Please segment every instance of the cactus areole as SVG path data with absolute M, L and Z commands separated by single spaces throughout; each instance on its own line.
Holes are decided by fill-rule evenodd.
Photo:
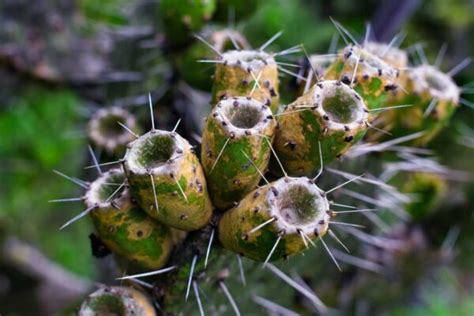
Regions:
M 323 191 L 316 186 L 313 181 L 305 177 L 298 178 L 286 177 L 261 187 L 250 193 L 235 207 L 224 214 L 219 223 L 219 238 L 224 247 L 238 253 L 258 261 L 275 260 L 296 254 L 303 250 L 312 239 L 323 236 L 327 231 L 330 217 L 329 204 Z
M 124 159 L 124 165 L 132 194 L 137 200 L 140 206 L 152 217 L 173 228 L 189 231 L 198 229 L 207 224 L 213 214 L 203 172 L 190 144 L 177 133 L 158 130 L 152 130 L 130 144 Z

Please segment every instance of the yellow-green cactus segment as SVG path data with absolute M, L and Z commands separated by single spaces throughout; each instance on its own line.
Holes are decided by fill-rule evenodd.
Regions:
M 208 195 L 205 177 L 200 164 L 189 143 L 175 132 L 153 130 L 130 143 L 124 159 L 124 164 L 132 195 L 148 215 L 173 228 L 189 231 L 199 229 L 208 223 L 212 215 L 212 206 Z
M 277 118 L 279 126 L 276 132 L 274 148 L 287 173 L 291 175 L 310 176 L 317 172 L 321 166 L 319 143 L 321 147 L 321 152 L 324 164 L 329 162 L 341 156 L 355 143 L 363 137 L 367 129 L 367 110 L 363 101 L 357 92 L 338 81 L 321 81 L 315 85 L 304 95 L 288 106 Z
M 261 178 L 260 172 L 265 173 L 271 153 L 270 145 L 273 139 L 276 126 L 276 122 L 269 107 L 256 100 L 244 97 L 234 97 L 220 101 L 214 109 L 209 117 L 203 134 L 202 141 L 201 159 L 208 183 L 210 195 L 214 204 L 217 208 L 224 209 L 228 208 L 255 188 Z
M 445 194 L 447 189 L 447 184 L 445 179 L 441 175 L 433 173 L 417 172 L 408 175 L 401 188 L 401 192 L 413 195 L 413 201 L 406 205 L 406 211 L 414 218 L 418 220 L 425 218 L 428 214 L 434 210 Z
M 120 126 L 118 122 L 123 124 L 130 128 L 134 132 L 139 133 L 140 128 L 138 126 L 135 117 L 130 112 L 118 107 L 100 108 L 91 118 L 87 127 L 87 133 L 89 138 L 94 145 L 103 150 L 110 155 L 120 156 L 123 155 L 126 149 L 126 145 L 134 139 L 134 136 Z
M 391 100 L 391 105 L 411 104 L 410 107 L 389 110 L 381 115 L 380 120 L 386 123 L 394 137 L 402 136 L 422 131 L 425 133 L 410 143 L 416 146 L 425 145 L 437 135 L 448 123 L 459 103 L 460 89 L 456 84 L 451 77 L 432 66 L 428 65 L 420 65 L 422 66 L 408 69 L 402 73 L 402 77 L 406 83 L 405 86 L 407 93 L 401 92 L 397 93 Z
M 398 48 L 385 43 L 369 42 L 364 45 L 364 49 L 381 59 L 391 66 L 398 69 L 402 69 L 408 67 L 408 55 L 405 51 Z
M 327 80 L 339 80 L 348 85 L 352 83 L 354 88 L 365 101 L 369 109 L 376 109 L 385 107 L 389 96 L 394 91 L 399 89 L 397 81 L 399 74 L 399 70 L 391 66 L 375 55 L 364 49 L 357 46 L 348 46 L 339 53 L 337 58 L 326 71 L 324 78 Z
M 305 240 L 311 240 L 318 236 L 322 237 L 327 231 L 330 218 L 329 203 L 323 191 L 316 186 L 311 180 L 305 177 L 299 178 L 286 177 L 261 187 L 250 193 L 236 206 L 225 213 L 220 220 L 218 228 L 220 242 L 225 248 L 257 261 L 274 260 L 297 254 L 305 248 Z
M 140 291 L 130 287 L 116 286 L 112 286 L 110 287 L 102 287 L 89 295 L 82 304 L 78 313 L 79 316 L 97 316 L 106 315 L 129 316 L 155 316 L 156 314 L 155 310 L 151 301 L 145 294 Z
M 236 96 L 243 96 L 250 97 L 263 103 L 271 107 L 274 114 L 277 111 L 279 103 L 279 97 L 278 88 L 279 82 L 277 65 L 273 56 L 262 51 L 242 50 L 232 50 L 222 54 L 220 62 L 216 64 L 214 83 L 212 90 L 212 99 L 211 104 L 216 105 L 220 99 Z
M 217 54 L 206 45 L 200 41 L 196 41 L 193 45 L 188 48 L 183 54 L 178 56 L 175 60 L 176 66 L 181 76 L 187 83 L 196 88 L 207 91 L 211 90 L 213 83 L 212 77 L 214 73 L 214 67 L 207 63 L 199 63 L 198 60 L 216 60 L 221 57 Z M 250 47 L 246 39 L 241 33 L 231 29 L 211 30 L 210 29 L 202 32 L 201 36 L 218 51 L 223 52 L 234 49 L 232 41 L 234 41 L 243 49 L 247 49 Z
M 210 20 L 216 8 L 216 0 L 189 0 L 185 1 L 167 0 L 160 0 L 160 13 L 162 14 L 163 22 L 163 27 L 167 35 L 167 39 L 172 42 L 178 44 L 185 44 L 189 39 L 189 35 L 202 29 L 206 23 L 206 22 Z
M 98 234 L 103 243 L 115 254 L 122 257 L 135 266 L 144 270 L 158 269 L 165 264 L 171 252 L 173 245 L 172 235 L 169 228 L 153 220 L 136 205 L 132 202 L 128 188 L 120 185 L 125 182 L 125 174 L 119 169 L 112 169 L 93 182 L 87 192 L 85 201 L 88 207 L 96 206 L 90 214 Z

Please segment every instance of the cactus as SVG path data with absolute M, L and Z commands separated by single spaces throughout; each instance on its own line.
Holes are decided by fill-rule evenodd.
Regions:
M 216 208 L 225 209 L 231 206 L 255 188 L 261 178 L 260 172 L 266 171 L 271 152 L 270 146 L 275 132 L 276 122 L 272 115 L 270 108 L 258 101 L 242 97 L 226 98 L 219 102 L 207 120 L 202 139 L 201 161 L 207 177 L 210 194 Z
M 125 182 L 125 174 L 119 169 L 113 169 L 101 175 L 98 179 L 91 183 L 90 187 L 85 196 L 85 203 L 88 208 L 93 208 L 91 215 L 94 225 L 101 240 L 114 254 L 125 259 L 139 269 L 147 270 L 160 268 L 166 263 L 173 247 L 172 235 L 169 228 L 154 221 L 145 214 L 131 199 L 129 190 Z
M 354 85 L 354 90 L 356 90 L 365 101 L 369 109 L 378 109 L 386 106 L 387 100 L 391 92 L 399 89 L 398 78 L 399 74 L 399 70 L 393 67 L 366 49 L 356 46 L 349 45 L 340 52 L 337 58 L 325 72 L 325 80 L 339 80 L 348 85 Z
M 130 287 L 114 286 L 112 287 L 102 287 L 89 295 L 82 304 L 78 313 L 79 316 L 119 315 L 126 316 L 155 316 L 156 313 L 150 298 L 140 291 Z
M 401 80 L 403 80 L 407 93 L 400 92 L 391 97 L 390 101 L 390 105 L 402 105 L 407 104 L 412 105 L 409 107 L 387 111 L 381 115 L 380 121 L 389 126 L 392 134 L 399 137 L 413 133 L 423 131 L 424 135 L 411 142 L 415 146 L 425 145 L 437 135 L 448 123 L 459 103 L 460 93 L 460 89 L 455 83 L 451 77 L 432 66 L 426 65 L 422 65 L 417 67 L 407 69 L 401 73 Z
M 254 260 L 261 261 L 275 260 L 297 254 L 303 250 L 312 239 L 326 235 L 330 218 L 329 203 L 325 196 L 324 191 L 320 190 L 309 178 L 292 178 L 288 177 L 275 181 L 255 190 L 242 199 L 239 204 L 224 214 L 219 223 L 219 239 L 224 247 Z
M 203 42 L 199 41 L 190 46 L 184 53 L 177 56 L 175 63 L 180 76 L 189 84 L 194 87 L 201 90 L 208 91 L 212 88 L 213 82 L 211 78 L 214 73 L 214 67 L 210 67 L 206 64 L 200 63 L 196 61 L 211 60 L 217 60 L 219 57 L 215 51 L 209 49 Z M 201 37 L 219 52 L 223 52 L 234 48 L 234 41 L 241 49 L 249 49 L 250 47 L 245 37 L 240 32 L 230 29 L 219 29 L 215 30 L 211 29 L 207 29 L 202 32 Z
M 148 215 L 173 228 L 189 231 L 199 229 L 208 223 L 212 215 L 212 207 L 208 195 L 205 178 L 200 164 L 189 143 L 176 133 L 158 130 L 152 130 L 131 143 L 125 155 L 124 166 L 131 189 L 132 194 Z
M 363 137 L 368 127 L 368 116 L 365 104 L 357 92 L 338 81 L 322 81 L 313 86 L 309 91 L 287 107 L 277 118 L 279 125 L 275 138 L 275 151 L 289 175 L 312 175 L 325 164 L 344 154 L 351 146 Z
M 435 211 L 437 206 L 446 194 L 447 186 L 446 180 L 441 175 L 433 173 L 417 172 L 406 175 L 402 185 L 400 187 L 401 192 L 413 195 L 413 200 L 405 206 L 405 210 L 416 220 L 421 220 L 427 217 L 431 213 Z
M 98 148 L 102 149 L 109 155 L 115 157 L 121 157 L 124 153 L 126 149 L 126 145 L 134 139 L 133 135 L 128 132 L 119 125 L 118 122 L 121 124 L 126 126 L 135 133 L 139 133 L 140 129 L 137 124 L 135 117 L 130 113 L 122 108 L 116 107 L 100 108 L 90 119 L 87 130 L 90 141 Z
M 180 2 L 165 0 L 160 2 L 167 39 L 163 48 L 171 53 L 166 56 L 175 67 L 169 77 L 171 93 L 164 95 L 163 104 L 173 101 L 181 106 L 181 114 L 188 114 L 186 122 L 196 122 L 204 110 L 190 109 L 196 103 L 207 105 L 210 97 L 212 109 L 205 122 L 204 133 L 192 135 L 201 150 L 198 158 L 188 140 L 176 133 L 178 125 L 172 131 L 156 130 L 151 102 L 152 130 L 141 136 L 135 135 L 134 123 L 117 109 L 92 119 L 89 130 L 96 134 L 103 132 L 110 122 L 120 121 L 129 132 L 126 141 L 121 141 L 122 134 L 99 134 L 103 137 L 110 135 L 117 145 L 107 147 L 91 136 L 93 143 L 116 156 L 128 141 L 124 158 L 108 164 L 122 163 L 124 171 L 113 169 L 103 174 L 92 184 L 77 182 L 88 189 L 85 200 L 101 241 L 114 253 L 118 264 L 134 270 L 156 270 L 122 277 L 128 279 L 155 276 L 142 285 L 152 288 L 153 298 L 164 314 L 197 313 L 194 304 L 182 305 L 193 295 L 200 313 L 228 314 L 230 305 L 236 314 L 241 315 L 224 283 L 233 284 L 231 272 L 238 266 L 241 279 L 245 278 L 241 260 L 245 256 L 254 267 L 260 262 L 298 291 L 293 304 L 301 314 L 309 313 L 307 303 L 325 308 L 304 284 L 306 280 L 295 275 L 286 276 L 269 262 L 301 254 L 319 241 L 339 268 L 336 258 L 322 239 L 326 234 L 347 249 L 332 230 L 332 225 L 341 225 L 343 233 L 352 233 L 361 240 L 379 245 L 382 237 L 363 233 L 353 228 L 367 223 L 366 218 L 356 219 L 355 223 L 331 221 L 337 213 L 371 212 L 375 209 L 357 209 L 354 200 L 338 204 L 328 200 L 328 194 L 355 180 L 380 186 L 382 191 L 374 190 L 377 198 L 348 190 L 337 192 L 384 208 L 391 200 L 381 201 L 382 192 L 393 199 L 406 197 L 403 193 L 422 192 L 422 200 L 406 205 L 405 209 L 418 220 L 432 207 L 445 185 L 436 178 L 420 173 L 389 186 L 378 179 L 356 177 L 325 192 L 320 188 L 333 179 L 322 174 L 325 166 L 346 154 L 354 144 L 363 139 L 374 119 L 398 136 L 423 130 L 431 139 L 449 119 L 459 98 L 459 89 L 449 77 L 430 66 L 408 67 L 406 53 L 389 45 L 367 42 L 362 47 L 349 45 L 336 55 L 312 55 L 309 61 L 318 74 L 307 78 L 303 94 L 287 106 L 280 104 L 280 92 L 297 95 L 285 81 L 280 85 L 276 57 L 300 51 L 298 45 L 276 54 L 263 52 L 282 32 L 277 33 L 257 50 L 251 50 L 242 34 L 230 30 L 214 31 L 208 29 L 196 37 L 202 42 L 187 42 L 192 32 L 198 32 L 211 17 L 216 1 L 192 1 Z M 237 16 L 248 15 L 259 1 L 237 2 L 219 1 L 219 16 L 233 5 Z M 363 213 L 374 225 L 369 228 L 374 232 L 394 221 L 390 214 L 379 218 L 373 213 Z M 386 167 L 377 160 L 370 157 L 344 165 L 364 168 L 375 162 L 370 172 Z M 398 144 L 398 140 L 390 144 L 364 144 L 351 149 L 366 153 Z M 366 257 L 353 259 L 336 252 L 337 257 L 348 258 L 377 272 L 383 271 L 377 264 L 367 264 Z M 313 265 L 320 254 L 309 254 L 306 261 L 295 261 L 297 265 Z M 204 71 L 196 61 L 202 60 L 215 65 L 214 73 Z M 342 164 L 335 163 L 336 168 L 325 169 L 345 177 L 353 174 L 338 169 Z M 238 298 L 249 300 L 259 288 L 255 286 Z M 202 291 L 211 307 L 203 308 L 199 296 Z M 415 106 L 401 110 L 388 108 L 411 103 Z M 279 62 L 281 71 L 305 79 L 280 66 L 293 64 Z M 199 131 L 201 127 L 185 126 L 184 131 Z M 332 211 L 331 206 L 350 208 L 343 211 Z M 331 287 L 340 278 L 327 277 Z M 225 294 L 216 298 L 211 291 L 216 289 Z M 205 91 L 197 93 L 184 82 Z M 402 124 L 406 121 L 419 124 L 414 127 Z M 399 254 L 387 253 L 390 260 Z M 428 119 L 419 120 L 426 112 Z M 123 301 L 114 300 L 115 307 Z M 292 98 L 284 94 L 284 100 Z
M 279 85 L 277 64 L 273 56 L 262 51 L 246 50 L 231 50 L 222 54 L 221 59 L 216 65 L 213 88 L 212 89 L 212 99 L 211 104 L 214 106 L 223 98 L 235 96 L 247 96 L 264 103 L 272 108 L 273 114 L 277 111 L 279 104 L 278 84 Z
M 160 11 L 163 21 L 163 27 L 169 41 L 175 44 L 180 45 L 184 44 L 188 41 L 190 36 L 193 32 L 197 32 L 203 28 L 207 21 L 211 19 L 216 7 L 216 0 L 194 0 L 186 1 L 162 0 L 160 3 Z
M 408 66 L 408 55 L 405 51 L 391 45 L 390 44 L 374 42 L 369 42 L 364 45 L 364 49 L 381 59 L 389 65 L 397 69 L 402 70 Z

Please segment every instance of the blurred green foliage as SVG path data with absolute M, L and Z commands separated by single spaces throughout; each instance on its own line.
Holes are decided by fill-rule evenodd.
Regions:
M 89 221 L 82 221 L 69 228 L 67 233 L 61 234 L 56 230 L 61 224 L 81 210 L 82 205 L 68 203 L 54 204 L 47 201 L 52 199 L 82 195 L 82 190 L 53 174 L 52 169 L 58 169 L 67 174 L 78 175 L 78 171 L 83 164 L 81 151 L 85 143 L 79 138 L 69 136 L 75 127 L 80 128 L 81 118 L 77 111 L 81 105 L 79 100 L 73 92 L 60 89 L 50 89 L 35 87 L 26 87 L 19 90 L 16 96 L 7 104 L 2 104 L 2 112 L 0 118 L 0 155 L 2 162 L 0 169 L 2 181 L 0 193 L 0 220 L 7 232 L 38 245 L 50 258 L 75 272 L 92 277 L 94 269 L 87 236 L 91 230 Z

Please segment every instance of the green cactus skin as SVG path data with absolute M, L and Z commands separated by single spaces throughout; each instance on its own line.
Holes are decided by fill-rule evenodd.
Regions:
M 397 81 L 400 72 L 375 55 L 364 49 L 356 46 L 348 46 L 340 52 L 338 57 L 326 71 L 325 76 L 325 80 L 341 80 L 343 83 L 350 84 L 353 77 L 354 90 L 356 90 L 365 101 L 369 109 L 378 109 L 386 106 L 387 100 L 390 94 L 399 89 Z
M 309 238 L 322 237 L 327 231 L 330 218 L 329 203 L 323 191 L 316 186 L 313 181 L 305 177 L 298 178 L 286 177 L 261 187 L 250 193 L 236 206 L 225 213 L 220 220 L 218 228 L 219 240 L 225 248 L 257 261 L 262 261 L 266 260 L 277 241 L 281 237 L 270 259 L 275 260 L 298 254 L 306 247 L 301 234 L 305 234 Z M 251 233 L 255 227 L 273 218 L 276 220 Z
M 148 270 L 161 268 L 166 262 L 171 252 L 173 245 L 172 234 L 169 228 L 153 220 L 135 204 L 131 200 L 129 189 L 124 186 L 121 190 L 117 185 L 109 185 L 113 183 L 119 185 L 125 181 L 125 174 L 119 169 L 113 169 L 105 173 L 92 183 L 85 196 L 85 202 L 88 207 L 97 206 L 90 214 L 98 234 L 103 243 L 115 254 L 122 257 L 128 262 L 139 269 Z M 109 200 L 116 189 L 120 190 Z
M 364 45 L 364 49 L 383 60 L 389 65 L 397 69 L 402 69 L 408 67 L 408 54 L 404 51 L 396 47 L 390 46 L 387 43 L 369 42 Z
M 203 43 L 201 41 L 197 41 L 182 54 L 177 56 L 175 62 L 177 69 L 181 76 L 187 83 L 196 88 L 205 91 L 210 91 L 212 88 L 213 82 L 211 78 L 214 74 L 215 69 L 207 64 L 196 62 L 199 60 L 214 60 L 219 59 L 220 56 L 218 55 Z M 239 32 L 229 29 L 213 30 L 209 29 L 202 32 L 201 36 L 218 51 L 223 52 L 234 48 L 232 41 L 232 39 L 243 49 L 249 49 L 250 46 L 245 37 Z
M 199 229 L 208 223 L 212 215 L 212 206 L 208 195 L 205 177 L 200 164 L 189 143 L 177 133 L 158 130 L 153 130 L 130 143 L 124 159 L 124 165 L 132 194 L 148 215 L 173 228 L 188 231 Z
M 232 18 L 228 15 L 233 14 L 235 21 L 238 21 L 252 15 L 256 12 L 258 8 L 263 2 L 262 0 L 248 0 L 244 1 L 238 0 L 218 0 L 217 3 L 217 7 L 214 19 L 221 22 L 228 22 Z
M 189 40 L 189 36 L 194 32 L 200 31 L 211 18 L 216 8 L 216 0 L 190 0 L 186 1 L 166 0 L 162 0 L 160 3 L 160 13 L 162 14 L 163 22 L 163 27 L 169 41 L 179 45 L 184 44 Z
M 405 82 L 404 86 L 408 93 L 400 92 L 396 93 L 390 100 L 390 105 L 411 104 L 411 107 L 389 110 L 383 113 L 380 117 L 380 122 L 387 126 L 394 137 L 399 137 L 417 132 L 424 131 L 422 136 L 409 143 L 415 146 L 421 146 L 425 145 L 437 135 L 448 123 L 459 103 L 460 89 L 456 84 L 451 77 L 432 66 L 426 65 L 422 65 L 417 67 L 408 69 L 402 72 L 401 79 Z M 437 100 L 432 106 L 432 111 L 426 116 L 424 115 L 433 99 Z
M 242 50 L 232 50 L 222 54 L 222 61 L 216 64 L 216 68 L 212 93 L 212 99 L 211 104 L 214 105 L 220 100 L 225 97 L 240 96 L 247 96 L 262 102 L 271 107 L 273 113 L 276 113 L 279 105 L 279 97 L 278 88 L 279 82 L 277 65 L 274 58 L 269 54 L 262 51 Z M 258 78 L 258 84 L 255 88 L 256 80 Z
M 417 172 L 408 174 L 403 180 L 403 184 L 401 186 L 400 191 L 414 196 L 413 201 L 407 204 L 405 208 L 408 213 L 416 220 L 421 220 L 434 211 L 445 195 L 447 190 L 447 184 L 445 179 L 440 175 L 432 173 Z
M 130 112 L 118 107 L 100 108 L 91 118 L 88 124 L 87 129 L 88 139 L 97 147 L 105 151 L 109 156 L 120 157 L 125 153 L 126 145 L 134 139 L 133 135 L 120 126 L 117 122 L 122 123 L 133 131 L 139 133 L 140 129 L 137 124 L 135 117 Z
M 302 176 L 312 176 L 321 166 L 319 147 L 320 142 L 324 165 L 344 154 L 351 146 L 363 137 L 368 127 L 367 123 L 368 115 L 364 102 L 356 91 L 338 81 L 322 81 L 315 85 L 304 95 L 288 106 L 277 118 L 279 126 L 276 133 L 274 146 L 276 152 L 286 171 L 289 175 Z M 278 174 L 279 169 L 273 171 Z
M 276 127 L 276 122 L 269 107 L 258 101 L 244 97 L 234 97 L 222 100 L 218 103 L 209 117 L 202 138 L 201 162 L 207 178 L 210 195 L 215 206 L 220 209 L 227 209 L 255 188 L 261 178 L 260 172 L 264 172 L 267 168 L 271 153 L 270 143 L 272 142 Z
M 106 315 L 129 316 L 156 316 L 156 312 L 150 299 L 142 292 L 130 287 L 116 286 L 112 286 L 110 287 L 102 287 L 89 295 L 82 304 L 78 313 L 79 316 L 99 316 Z

